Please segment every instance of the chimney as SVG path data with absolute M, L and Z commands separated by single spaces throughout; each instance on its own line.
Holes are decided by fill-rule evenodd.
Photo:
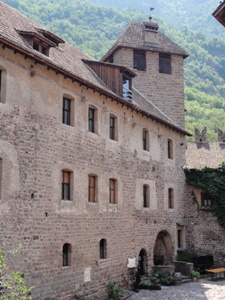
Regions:
M 142 24 L 144 39 L 144 44 L 154 46 L 158 46 L 158 31 L 159 27 L 157 23 L 149 22 L 143 22 Z
M 195 130 L 195 142 L 198 143 L 207 143 L 207 128 L 205 127 L 202 131 L 201 133 L 196 127 Z
M 225 143 L 225 132 L 224 132 L 219 129 L 218 130 L 218 142 L 221 143 Z

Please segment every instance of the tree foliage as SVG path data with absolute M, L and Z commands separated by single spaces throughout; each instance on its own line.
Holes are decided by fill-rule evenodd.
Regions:
M 224 186 L 225 178 L 225 161 L 220 164 L 218 168 L 215 169 L 207 166 L 203 168 L 199 169 L 187 169 L 189 168 L 184 169 L 186 176 L 186 182 L 190 185 L 200 189 L 204 190 L 211 199 L 213 204 L 212 206 L 212 210 L 217 217 L 219 224 L 225 228 L 225 184 Z
M 6 260 L 10 258 L 11 264 L 13 264 L 13 260 L 14 256 L 21 248 L 21 246 L 20 246 L 12 251 L 6 252 L 2 249 L 0 249 L 0 299 L 3 300 L 30 300 L 32 299 L 31 295 L 30 295 L 33 288 L 33 287 L 28 288 L 26 285 L 26 280 L 22 272 L 18 271 L 9 272 L 6 262 Z

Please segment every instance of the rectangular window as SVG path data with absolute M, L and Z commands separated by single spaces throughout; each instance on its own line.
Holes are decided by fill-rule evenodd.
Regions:
M 63 124 L 70 125 L 71 125 L 71 100 L 66 98 L 63 98 L 63 121 L 62 119 Z
M 110 179 L 109 182 L 109 203 L 114 204 L 116 204 L 116 180 L 114 179 Z
M 169 188 L 168 191 L 168 205 L 169 209 L 173 209 L 174 207 L 174 193 L 172 188 Z
M 146 56 L 145 52 L 141 51 L 135 51 L 134 49 L 133 56 L 133 67 L 138 70 L 145 71 L 146 67 Z
M 70 200 L 70 189 L 71 181 L 70 183 L 71 179 L 71 172 L 67 171 L 62 171 L 62 200 Z
M 88 114 L 89 120 L 88 118 L 89 124 L 88 122 L 89 126 L 88 128 L 89 130 L 89 131 L 94 133 L 95 131 L 95 109 L 93 108 L 89 108 L 89 116 Z
M 148 130 L 144 129 L 143 128 L 142 135 L 143 149 L 144 150 L 149 151 L 149 134 Z
M 115 140 L 115 117 L 110 116 L 110 129 L 109 138 L 113 140 Z
M 89 175 L 89 181 L 88 192 L 89 190 L 88 201 L 91 202 L 96 202 L 96 176 L 92 175 Z
M 0 157 L 0 201 L 2 198 L 2 171 L 3 173 L 2 168 L 2 160 Z
M 149 208 L 149 201 L 150 203 L 149 199 L 150 201 L 149 196 L 149 187 L 148 185 L 144 185 L 143 188 L 143 207 L 147 208 L 148 206 Z
M 131 78 L 125 75 L 123 75 L 123 82 L 122 93 L 122 97 L 126 100 L 130 102 L 132 102 L 132 83 Z
M 159 72 L 162 73 L 171 74 L 172 71 L 171 66 L 171 55 L 169 54 L 159 54 Z
M 201 206 L 209 206 L 207 207 L 212 206 L 212 201 L 210 197 L 207 193 L 203 192 L 201 192 Z
M 173 159 L 173 141 L 170 139 L 168 139 L 167 142 L 167 147 L 168 157 L 169 159 Z

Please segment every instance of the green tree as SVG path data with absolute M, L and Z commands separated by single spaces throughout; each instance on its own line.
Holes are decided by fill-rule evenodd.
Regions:
M 6 252 L 2 249 L 0 249 L 0 299 L 3 300 L 30 300 L 32 299 L 31 294 L 33 287 L 28 288 L 26 285 L 26 280 L 22 272 L 18 271 L 9 272 L 6 261 L 9 255 L 10 257 L 11 263 L 13 262 L 13 258 L 16 253 L 20 250 L 22 246 L 20 244 L 20 246 L 13 250 L 8 252 Z

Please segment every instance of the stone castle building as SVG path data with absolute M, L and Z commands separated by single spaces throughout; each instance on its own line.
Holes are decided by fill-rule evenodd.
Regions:
M 154 264 L 170 265 L 179 251 L 186 250 L 194 240 L 196 249 L 204 250 L 205 241 L 199 230 L 206 229 L 207 218 L 199 216 L 196 207 L 192 205 L 191 188 L 186 186 L 183 168 L 186 163 L 186 136 L 190 135 L 184 128 L 184 99 L 183 60 L 189 55 L 160 31 L 158 25 L 151 22 L 131 23 L 101 61 L 96 61 L 55 35 L 0 1 L 0 203 L 0 248 L 11 249 L 19 244 L 23 244 L 16 266 L 23 271 L 30 284 L 34 285 L 33 298 L 38 300 L 57 299 L 70 299 L 76 295 L 83 295 L 87 299 L 100 299 L 104 294 L 106 284 L 113 279 L 124 285 L 129 284 L 129 271 L 128 258 L 136 258 L 141 273 L 151 272 Z M 218 237 L 224 236 L 224 231 L 210 215 L 210 220 L 215 226 Z M 214 244 L 210 243 L 206 251 L 214 253 Z

